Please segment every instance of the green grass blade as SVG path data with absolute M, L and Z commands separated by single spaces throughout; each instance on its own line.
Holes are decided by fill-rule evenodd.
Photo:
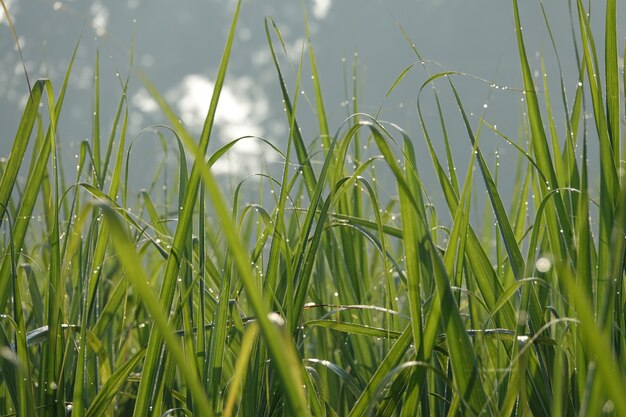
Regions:
M 619 79 L 618 70 L 619 72 L 617 49 L 617 21 L 616 0 L 606 0 L 606 7 L 605 34 L 605 63 L 607 122 L 607 126 L 613 153 L 614 162 L 615 166 L 620 166 L 620 148 L 621 144 L 620 125 L 620 96 Z
M 170 254 L 168 258 L 159 299 L 163 310 L 168 312 L 171 308 L 183 250 L 190 231 L 200 180 L 201 171 L 205 166 L 204 160 L 216 112 L 220 94 L 225 78 L 240 8 L 241 2 L 239 1 L 235 10 L 232 22 L 217 76 L 208 112 L 198 145 L 193 147 L 195 158 L 181 210 Z M 144 373 L 140 385 L 134 412 L 136 416 L 146 415 L 150 406 L 152 389 L 156 381 L 156 376 L 161 348 L 161 336 L 155 328 L 151 333 L 144 364 Z M 147 88 L 154 97 L 172 124 L 181 135 L 184 142 L 193 142 L 169 107 L 153 85 L 147 83 Z M 210 412 L 207 412 L 207 416 L 213 415 L 212 409 L 209 405 Z
M 437 291 L 437 296 L 442 306 L 442 321 L 451 341 L 449 345 L 452 368 L 457 387 L 474 411 L 478 411 L 488 406 L 478 367 L 468 335 L 465 331 L 458 307 L 450 289 L 450 281 L 443 262 L 428 233 L 422 240 L 431 254 L 433 265 L 433 273 Z M 373 136 L 387 163 L 394 174 L 398 187 L 407 192 L 407 196 L 419 213 L 419 206 L 405 180 L 402 169 L 398 166 L 388 145 L 379 131 L 371 128 Z M 426 219 L 420 218 L 419 221 L 426 223 Z
M 28 100 L 18 127 L 9 158 L 5 167 L 0 183 L 0 227 L 4 218 L 5 211 L 8 206 L 10 197 L 24 156 L 29 143 L 34 123 L 38 116 L 38 109 L 44 87 L 44 81 L 38 80 L 33 87 L 32 92 Z
M 129 280 L 149 313 L 155 324 L 154 330 L 151 331 L 151 335 L 156 332 L 160 333 L 180 373 L 185 380 L 188 388 L 192 395 L 197 413 L 208 416 L 212 414 L 201 382 L 194 366 L 188 362 L 187 356 L 183 351 L 182 347 L 177 340 L 168 322 L 168 317 L 154 291 L 149 285 L 149 281 L 138 259 L 134 246 L 128 238 L 123 224 L 114 210 L 107 205 L 102 204 L 100 207 L 109 225 L 112 242 L 120 260 L 125 269 L 125 275 Z M 148 371 L 144 361 L 143 372 Z
M 280 39 L 281 37 L 280 32 L 272 19 L 265 19 L 265 30 L 269 48 L 278 76 L 283 99 L 285 104 L 286 114 L 289 122 L 293 121 L 293 129 L 290 133 L 293 137 L 293 142 L 298 160 L 302 167 L 302 174 L 304 178 L 309 195 L 312 196 L 316 186 L 317 180 L 314 172 L 311 163 L 299 126 L 295 117 L 293 108 L 283 76 L 278 61 L 270 34 L 269 27 L 270 21 Z
M 303 323 L 303 327 L 322 327 L 341 332 L 379 338 L 385 338 L 396 339 L 400 337 L 401 333 L 396 331 L 392 331 L 392 330 L 353 323 L 331 320 L 311 320 Z
M 93 109 L 92 130 L 93 148 L 94 178 L 94 182 L 98 187 L 102 187 L 104 179 L 101 160 L 101 146 L 100 123 L 100 73 L 99 54 L 97 50 L 94 69 L 94 86 Z
M 369 408 L 376 400 L 377 387 L 385 380 L 389 372 L 401 363 L 401 361 L 412 340 L 412 329 L 409 324 L 404 330 L 393 346 L 389 351 L 376 370 L 374 374 L 368 382 L 366 387 L 362 391 L 358 399 L 349 412 L 348 417 L 362 417 L 368 415 Z
M 109 377 L 104 385 L 100 389 L 91 402 L 89 407 L 85 414 L 86 417 L 96 417 L 104 415 L 105 412 L 111 402 L 118 393 L 122 386 L 126 381 L 133 370 L 139 365 L 145 354 L 145 350 L 142 349 L 133 355 L 124 365 L 120 367 Z
M 305 34 L 308 45 L 309 57 L 311 68 L 311 74 L 316 100 L 316 112 L 322 143 L 325 149 L 329 149 L 331 140 L 323 98 L 321 84 L 314 51 L 311 39 L 308 17 L 305 10 L 304 15 Z
M 611 139 L 606 112 L 604 108 L 601 79 L 598 66 L 594 39 L 590 27 L 589 17 L 581 0 L 577 0 L 580 30 L 586 68 L 593 107 L 593 114 L 599 141 L 600 149 L 600 225 L 598 252 L 598 275 L 597 302 L 599 310 L 599 321 L 609 326 L 613 314 L 614 292 L 614 286 L 609 267 L 612 256 L 612 249 L 609 245 L 614 224 L 614 215 L 619 193 L 619 185 L 615 160 L 619 155 L 615 156 Z M 616 69 L 607 69 L 607 73 L 611 78 L 606 81 L 613 83 L 612 74 Z M 607 39 L 608 47 L 616 48 L 611 39 Z M 611 38 L 610 33 L 615 28 L 607 28 L 607 35 Z M 607 59 L 611 59 L 612 53 L 607 50 Z M 607 98 L 611 104 L 615 105 L 612 98 Z M 610 0 L 607 4 L 607 8 L 611 9 Z M 613 112 L 616 110 L 612 108 L 608 110 Z M 612 83 L 610 88 L 616 88 Z M 612 128 L 617 128 L 614 124 Z
M 479 146 L 471 127 L 459 95 L 449 76 L 447 77 L 454 94 L 457 104 L 462 115 L 468 136 L 475 151 L 476 156 L 495 215 L 509 259 L 510 264 L 516 279 L 520 279 L 524 277 L 525 264 L 514 233 L 512 229 L 505 209 L 494 181 L 490 173 Z

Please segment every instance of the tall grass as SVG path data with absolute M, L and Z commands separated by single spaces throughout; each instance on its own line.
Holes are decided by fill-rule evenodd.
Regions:
M 574 97 L 567 96 L 563 74 L 557 99 L 548 90 L 548 75 L 536 86 L 528 60 L 517 3 L 512 0 L 525 108 L 521 137 L 511 140 L 479 117 L 477 127 L 456 87 L 461 75 L 453 72 L 432 73 L 404 30 L 417 62 L 398 75 L 388 92 L 406 82 L 406 73 L 423 69 L 426 75 L 417 95 L 416 123 L 420 124 L 423 138 L 412 138 L 399 127 L 358 111 L 356 99 L 350 116 L 333 132 L 328 124 L 321 82 L 306 22 L 306 45 L 293 74 L 286 75 L 284 64 L 286 48 L 277 23 L 266 19 L 266 33 L 289 128 L 286 150 L 279 150 L 268 140 L 256 139 L 282 157 L 282 172 L 245 178 L 234 190 L 224 191 L 210 169 L 240 138 L 207 155 L 220 94 L 225 79 L 241 3 L 236 6 L 202 134 L 195 139 L 144 73 L 138 76 L 163 111 L 179 154 L 177 184 L 164 210 L 149 192 L 140 192 L 139 207 L 132 207 L 128 185 L 129 167 L 133 164 L 127 135 L 128 105 L 125 95 L 131 76 L 121 83 L 120 97 L 107 140 L 96 110 L 93 122 L 93 139 L 81 143 L 76 178 L 68 185 L 56 155 L 58 126 L 74 57 L 58 92 L 48 79 L 33 83 L 8 159 L 0 167 L 0 225 L 3 235 L 0 262 L 0 414 L 24 416 L 176 416 L 295 416 L 626 415 L 624 296 L 626 210 L 622 124 L 624 109 L 616 32 L 616 0 L 607 0 L 603 51 L 597 51 L 587 8 L 581 0 L 573 1 L 579 77 Z M 504 201 L 496 170 L 483 155 L 479 135 L 488 128 L 517 148 L 519 156 L 513 201 Z M 301 80 L 308 60 L 312 77 L 319 139 L 303 137 L 299 126 Z M 446 125 L 460 113 L 470 152 L 465 173 L 456 172 Z M 483 182 L 496 226 L 484 232 L 470 219 L 476 182 Z M 416 162 L 416 152 L 428 152 L 443 196 L 441 207 L 432 205 Z M 441 129 L 436 133 L 422 111 L 424 96 L 433 93 Z M 249 187 L 273 189 L 273 199 L 248 202 Z M 387 200 L 390 184 L 380 185 L 374 172 L 387 171 L 397 195 Z M 444 113 L 441 98 L 452 98 L 459 112 Z M 555 123 L 555 102 L 561 102 L 566 119 Z M 99 107 L 100 91 L 96 76 L 93 106 Z M 435 152 L 439 141 L 446 147 L 445 159 Z M 365 142 L 375 156 L 366 158 L 361 150 Z M 32 220 L 35 213 L 42 213 L 43 227 Z M 598 196 L 590 193 L 596 180 L 600 184 Z

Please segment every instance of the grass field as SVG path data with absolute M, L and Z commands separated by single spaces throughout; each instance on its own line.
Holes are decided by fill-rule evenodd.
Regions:
M 241 3 L 237 4 L 202 134 L 195 138 L 144 74 L 136 74 L 124 81 L 111 130 L 106 131 L 95 111 L 92 138 L 81 143 L 76 173 L 69 174 L 57 160 L 57 132 L 74 59 L 61 86 L 46 80 L 35 80 L 8 158 L 0 161 L 0 415 L 28 416 L 456 416 L 573 416 L 626 415 L 626 335 L 624 286 L 626 229 L 626 181 L 624 177 L 624 55 L 618 52 L 616 0 L 606 0 L 605 33 L 592 33 L 586 4 L 572 0 L 580 77 L 572 86 L 558 72 L 534 78 L 528 60 L 516 2 L 512 0 L 525 107 L 519 137 L 509 139 L 481 119 L 470 117 L 456 88 L 458 73 L 429 73 L 411 39 L 407 39 L 417 62 L 399 74 L 390 91 L 403 83 L 411 70 L 427 73 L 417 98 L 416 121 L 422 127 L 420 137 L 410 137 L 396 126 L 360 112 L 355 99 L 351 116 L 340 126 L 328 126 L 313 46 L 308 42 L 294 73 L 284 77 L 282 33 L 268 18 L 265 31 L 283 97 L 289 132 L 286 149 L 275 149 L 282 161 L 282 172 L 252 176 L 227 191 L 210 169 L 238 140 L 207 156 L 219 95 L 226 76 Z M 128 104 L 124 93 L 130 81 L 142 83 L 159 105 L 181 156 L 165 208 L 148 191 L 137 194 L 127 186 L 129 169 Z M 490 129 L 517 149 L 513 198 L 504 202 L 494 166 L 483 156 L 479 142 L 481 131 Z M 305 61 L 312 72 L 317 138 L 302 137 L 298 126 L 299 90 Z M 465 125 L 470 151 L 465 172 L 456 171 L 445 124 L 459 116 Z M 429 153 L 440 186 L 441 204 L 432 205 L 416 162 L 416 152 Z M 448 114 L 438 107 L 438 129 L 424 119 L 420 99 L 432 95 L 454 99 L 458 111 Z M 485 225 L 471 222 L 475 184 L 487 190 Z M 243 189 L 259 188 L 258 202 L 248 202 Z M 548 92 L 548 78 L 559 81 L 560 90 Z M 97 110 L 101 94 L 96 80 L 93 99 Z M 377 173 L 386 172 L 391 184 L 379 184 Z M 595 39 L 604 38 L 605 50 L 597 50 Z M 435 151 L 443 143 L 444 157 Z

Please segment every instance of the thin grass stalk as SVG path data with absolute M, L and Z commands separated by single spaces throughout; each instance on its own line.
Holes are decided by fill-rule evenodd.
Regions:
M 101 146 L 100 123 L 100 66 L 99 53 L 97 50 L 96 53 L 94 71 L 94 93 L 92 127 L 93 153 L 93 172 L 92 170 L 94 184 L 102 188 L 102 182 L 104 179 L 101 163 Z

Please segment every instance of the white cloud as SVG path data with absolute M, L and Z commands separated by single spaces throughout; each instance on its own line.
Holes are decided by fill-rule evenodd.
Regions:
M 323 19 L 326 17 L 331 6 L 331 0 L 314 0 L 313 11 L 313 16 L 317 19 Z
M 15 0 L 5 0 L 5 5 L 13 22 L 15 23 L 15 19 L 17 14 L 19 10 L 18 6 L 13 4 Z M 5 14 L 4 9 L 0 7 L 0 24 L 1 24 L 5 23 L 7 19 L 6 18 Z
M 267 115 L 269 106 L 265 97 L 256 90 L 253 80 L 249 77 L 241 77 L 224 86 L 221 92 L 218 108 L 215 119 L 215 124 L 220 130 L 220 139 L 224 142 L 245 135 L 261 136 L 263 132 L 261 125 Z M 198 131 L 202 129 L 208 110 L 214 87 L 214 83 L 203 75 L 191 74 L 185 77 L 179 85 L 169 91 L 165 97 L 174 102 L 178 109 L 182 120 L 193 130 Z
M 221 143 L 226 143 L 242 136 L 262 136 L 264 132 L 263 125 L 269 112 L 269 105 L 264 95 L 251 77 L 240 77 L 230 82 L 222 88 L 220 99 L 214 123 Z M 190 74 L 183 78 L 181 83 L 166 93 L 166 98 L 174 103 L 182 120 L 192 131 L 200 132 L 204 124 L 214 87 L 214 83 L 205 76 L 198 74 Z M 244 171 L 254 171 L 261 168 L 261 161 L 266 160 L 265 155 L 266 147 L 260 145 L 259 141 L 252 139 L 244 139 L 233 146 L 223 158 L 213 168 L 214 172 L 222 174 Z M 133 102 L 142 110 L 149 112 L 156 110 L 152 99 L 144 92 L 140 90 L 133 98 Z
M 132 104 L 135 106 L 141 111 L 145 113 L 155 113 L 158 109 L 158 104 L 149 94 L 143 87 L 132 97 Z
M 95 0 L 91 5 L 90 10 L 92 17 L 91 26 L 95 31 L 97 36 L 104 36 L 106 33 L 110 14 L 108 9 L 99 1 Z

